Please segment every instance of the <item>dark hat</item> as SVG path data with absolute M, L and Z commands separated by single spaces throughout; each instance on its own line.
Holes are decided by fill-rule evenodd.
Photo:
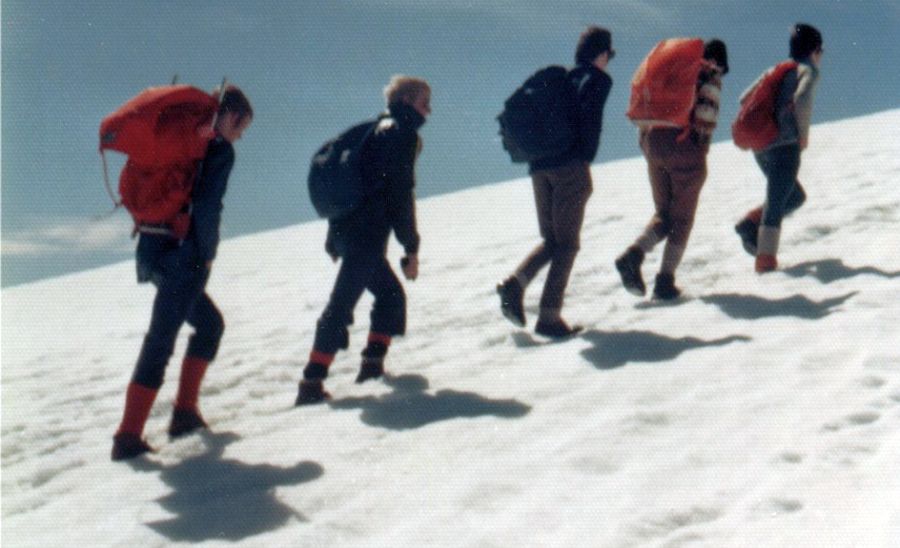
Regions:
M 729 67 L 727 57 L 727 51 L 725 43 L 719 39 L 711 39 L 705 43 L 703 58 L 715 62 L 722 70 L 723 75 L 728 73 Z
M 575 61 L 579 64 L 590 64 L 601 54 L 608 51 L 611 59 L 615 55 L 615 51 L 612 47 L 611 35 L 610 31 L 604 28 L 596 26 L 590 26 L 580 36 L 575 55 Z
M 822 36 L 818 29 L 810 25 L 801 23 L 797 23 L 793 27 L 790 39 L 790 57 L 798 61 L 808 58 L 812 54 L 821 49 L 822 45 Z

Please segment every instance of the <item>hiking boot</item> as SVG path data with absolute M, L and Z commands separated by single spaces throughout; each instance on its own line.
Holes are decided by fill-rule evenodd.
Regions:
M 641 275 L 641 267 L 644 257 L 644 252 L 640 247 L 634 246 L 630 246 L 621 256 L 616 259 L 615 265 L 620 275 L 623 284 L 626 290 L 634 295 L 641 296 L 645 295 L 646 291 L 646 287 Z
M 734 227 L 736 233 L 740 236 L 744 250 L 752 256 L 755 256 L 757 252 L 757 243 L 759 224 L 751 219 L 749 218 L 745 218 Z
M 299 391 L 295 403 L 296 406 L 314 404 L 322 402 L 331 397 L 329 393 L 325 391 L 321 380 L 308 380 L 304 379 L 299 384 Z
M 171 438 L 176 438 L 190 433 L 196 430 L 208 428 L 207 424 L 202 417 L 196 410 L 174 408 L 169 427 L 168 433 Z
M 678 298 L 681 294 L 681 290 L 674 285 L 674 275 L 670 273 L 659 273 L 656 277 L 653 295 L 655 299 L 666 300 L 672 300 Z
M 761 254 L 756 256 L 755 267 L 755 273 L 762 274 L 774 271 L 777 269 L 777 261 L 776 256 L 767 254 Z
M 547 321 L 539 320 L 535 327 L 535 332 L 540 335 L 556 339 L 568 337 L 576 334 L 582 331 L 584 327 L 577 325 L 570 327 L 561 319 Z
M 150 446 L 136 434 L 125 432 L 121 432 L 114 435 L 113 440 L 114 442 L 111 453 L 111 461 L 120 461 L 134 458 L 149 452 L 154 452 L 154 449 Z
M 367 380 L 381 377 L 384 372 L 384 361 L 388 348 L 385 344 L 375 341 L 370 341 L 367 346 L 362 352 L 362 360 L 360 370 L 355 382 L 362 383 Z
M 496 290 L 500 297 L 501 301 L 501 311 L 506 318 L 516 326 L 523 327 L 526 325 L 526 320 L 523 305 L 523 297 L 524 291 L 520 282 L 514 277 L 510 277 L 502 283 L 497 285 Z
M 359 384 L 364 382 L 367 380 L 380 378 L 384 373 L 383 361 L 368 361 L 364 360 L 361 365 L 358 375 L 355 382 Z

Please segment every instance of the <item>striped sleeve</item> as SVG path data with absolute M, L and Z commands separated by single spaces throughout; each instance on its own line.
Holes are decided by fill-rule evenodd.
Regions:
M 722 83 L 719 71 L 710 67 L 705 67 L 701 72 L 698 78 L 696 103 L 692 115 L 692 128 L 703 142 L 709 142 L 717 125 Z

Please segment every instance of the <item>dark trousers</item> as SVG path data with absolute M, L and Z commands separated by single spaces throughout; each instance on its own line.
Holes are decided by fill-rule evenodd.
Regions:
M 338 350 L 347 348 L 349 344 L 348 326 L 354 323 L 353 311 L 364 290 L 368 290 L 375 297 L 370 317 L 370 331 L 392 336 L 404 334 L 406 325 L 406 297 L 402 286 L 385 258 L 383 246 L 367 249 L 349 249 L 342 258 L 339 271 L 328 303 L 317 323 L 314 345 L 314 350 L 327 354 L 335 354 Z
M 800 148 L 798 144 L 791 144 L 773 147 L 755 155 L 757 162 L 767 178 L 766 200 L 763 208 L 762 225 L 771 227 L 780 228 L 783 218 L 802 206 L 806 199 L 806 193 L 797 178 L 800 165 Z
M 150 324 L 135 369 L 132 381 L 148 388 L 157 389 L 162 385 L 166 366 L 173 352 L 178 332 L 185 321 L 196 330 L 189 339 L 186 355 L 210 361 L 215 358 L 224 329 L 224 321 L 222 315 L 205 291 L 209 273 L 205 268 L 200 270 L 181 271 L 155 276 L 152 281 L 157 287 Z
M 534 249 L 517 269 L 515 275 L 521 280 L 530 282 L 545 265 L 550 264 L 540 303 L 541 310 L 557 313 L 562 308 L 565 290 L 580 246 L 580 236 L 586 204 L 592 192 L 592 181 L 588 165 L 580 162 L 574 162 L 558 168 L 534 171 L 531 175 L 540 232 L 543 242 Z

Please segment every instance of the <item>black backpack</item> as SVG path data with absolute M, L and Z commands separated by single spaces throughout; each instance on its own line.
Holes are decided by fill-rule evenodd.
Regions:
M 571 149 L 574 144 L 577 124 L 575 86 L 569 79 L 569 71 L 563 66 L 549 66 L 538 71 L 527 79 L 504 103 L 504 110 L 497 116 L 503 146 L 514 163 L 528 163 L 545 158 L 562 155 Z
M 318 215 L 324 218 L 335 219 L 345 216 L 358 207 L 369 193 L 363 174 L 360 158 L 364 144 L 377 126 L 380 120 L 370 120 L 349 128 L 336 137 L 326 142 L 313 156 L 307 181 L 310 198 Z

